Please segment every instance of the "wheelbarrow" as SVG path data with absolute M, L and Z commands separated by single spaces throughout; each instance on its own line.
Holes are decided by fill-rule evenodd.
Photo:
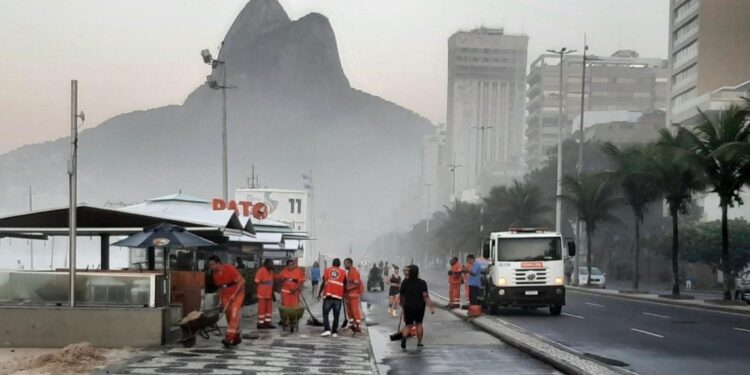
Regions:
M 211 332 L 212 333 L 220 337 L 222 334 L 221 329 L 217 324 L 222 311 L 220 308 L 208 310 L 201 312 L 193 311 L 180 321 L 179 324 L 182 330 L 182 337 L 179 341 L 184 347 L 189 348 L 193 347 L 197 340 L 196 335 L 199 335 L 203 338 L 209 340 Z
M 287 307 L 279 306 L 279 312 L 281 319 L 282 325 L 282 329 L 285 331 L 287 327 L 290 328 L 290 332 L 299 331 L 299 322 L 302 318 L 306 309 L 302 306 L 292 307 Z

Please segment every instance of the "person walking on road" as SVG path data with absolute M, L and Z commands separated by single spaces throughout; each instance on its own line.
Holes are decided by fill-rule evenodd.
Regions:
M 394 316 L 398 316 L 397 309 L 398 311 L 399 297 L 399 291 L 401 283 L 401 277 L 399 274 L 399 267 L 393 264 L 393 271 L 388 281 L 389 286 L 389 307 L 388 314 Z
M 316 260 L 310 270 L 310 276 L 312 287 L 312 296 L 314 297 L 316 296 L 318 291 L 317 287 L 320 282 L 321 275 L 320 270 L 319 264 Z
M 401 348 L 406 350 L 406 341 L 414 327 L 416 327 L 416 334 L 418 341 L 417 347 L 423 347 L 423 340 L 424 332 L 423 323 L 425 308 L 429 306 L 431 314 L 435 314 L 435 307 L 429 295 L 427 285 L 425 281 L 419 278 L 419 268 L 414 265 L 410 265 L 406 277 L 402 283 L 399 292 L 405 325 L 402 330 Z
M 462 267 L 457 257 L 453 257 L 450 261 L 451 268 L 448 272 L 449 290 L 449 308 L 460 308 L 460 287 L 464 282 L 463 276 Z
M 273 261 L 267 258 L 264 262 L 264 266 L 256 272 L 254 281 L 256 285 L 256 294 L 258 301 L 258 318 L 257 329 L 272 329 L 277 327 L 272 325 L 272 303 L 275 299 L 273 292 L 274 275 L 273 268 Z
M 337 333 L 342 301 L 344 297 L 344 287 L 346 280 L 346 276 L 345 271 L 340 268 L 340 259 L 337 258 L 332 261 L 332 267 L 327 268 L 324 273 L 317 299 L 324 298 L 323 305 L 324 331 L 321 336 L 327 336 L 338 337 Z M 329 317 L 332 310 L 333 314 L 333 325 L 330 324 Z
M 226 316 L 227 324 L 227 328 L 225 332 L 225 337 L 221 342 L 226 346 L 235 346 L 241 342 L 240 328 L 241 312 L 245 295 L 245 280 L 233 265 L 229 264 L 223 264 L 218 256 L 213 255 L 208 258 L 208 264 L 212 271 L 213 282 L 220 290 L 221 307 Z
M 356 332 L 361 332 L 362 315 L 361 308 L 361 295 L 364 291 L 364 285 L 362 282 L 361 276 L 357 268 L 353 266 L 353 260 L 347 257 L 344 261 L 344 265 L 347 271 L 345 297 L 346 295 L 346 310 L 348 318 L 352 320 L 351 329 Z
M 297 259 L 290 259 L 286 261 L 287 266 L 279 272 L 277 277 L 281 283 L 281 306 L 290 308 L 299 306 L 300 293 L 305 280 L 305 275 L 303 270 L 297 266 Z
M 481 273 L 482 267 L 480 263 L 476 261 L 474 254 L 468 254 L 466 262 L 466 268 L 462 271 L 468 275 L 469 301 L 470 305 L 477 305 L 480 303 L 478 301 L 479 291 L 481 284 Z

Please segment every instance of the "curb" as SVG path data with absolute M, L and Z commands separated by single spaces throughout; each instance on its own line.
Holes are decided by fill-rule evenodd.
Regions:
M 744 315 L 750 316 L 750 308 L 742 306 L 735 306 L 737 307 L 694 303 L 695 300 L 675 300 L 667 298 L 654 297 L 650 294 L 613 293 L 596 289 L 585 288 L 576 286 L 567 286 L 565 288 L 573 291 L 601 296 L 631 300 L 650 303 L 682 307 L 686 308 Z
M 496 317 L 491 319 L 483 315 L 476 318 L 469 318 L 466 311 L 451 308 L 450 312 L 515 348 L 536 358 L 567 374 L 576 375 L 598 374 L 603 375 L 633 375 L 637 373 L 628 370 L 611 366 L 586 357 L 580 352 L 533 333 Z M 437 304 L 443 307 L 447 306 L 447 298 L 436 294 L 430 293 L 436 299 L 440 300 Z

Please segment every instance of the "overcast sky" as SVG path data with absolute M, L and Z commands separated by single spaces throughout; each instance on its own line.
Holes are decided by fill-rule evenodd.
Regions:
M 210 48 L 214 51 L 246 0 L 0 0 L 0 153 L 31 143 L 55 139 L 69 133 L 69 81 L 79 79 L 79 107 L 86 112 L 89 127 L 120 113 L 172 104 L 180 104 L 191 91 L 203 82 L 210 69 L 200 61 L 200 49 Z M 280 0 L 293 20 L 312 12 L 320 12 L 329 18 L 335 31 L 344 70 L 353 86 L 416 111 L 434 122 L 445 122 L 447 38 L 456 31 L 484 25 L 490 27 L 504 26 L 508 33 L 524 33 L 530 36 L 529 63 L 546 49 L 564 47 L 580 49 L 584 32 L 589 34 L 590 52 L 607 56 L 618 48 L 638 50 L 643 57 L 667 57 L 668 0 Z

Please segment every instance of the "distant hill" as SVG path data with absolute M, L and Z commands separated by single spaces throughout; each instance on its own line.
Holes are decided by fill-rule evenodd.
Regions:
M 334 33 L 327 18 L 315 12 L 292 22 L 276 0 L 251 0 L 240 13 L 228 32 L 219 58 L 226 61 L 228 82 L 238 88 L 228 91 L 228 113 L 230 196 L 236 187 L 245 186 L 251 163 L 259 170 L 261 185 L 285 188 L 302 188 L 301 174 L 313 169 L 316 184 L 320 246 L 341 249 L 349 243 L 371 238 L 377 226 L 398 221 L 412 222 L 418 213 L 416 208 L 400 207 L 407 190 L 419 191 L 420 141 L 432 128 L 426 119 L 393 103 L 352 88 L 341 67 Z M 202 84 L 181 104 L 118 115 L 80 134 L 79 201 L 101 205 L 108 201 L 131 203 L 180 190 L 190 194 L 210 198 L 220 196 L 221 180 L 221 94 Z M 27 186 L 34 186 L 35 207 L 63 206 L 67 203 L 66 161 L 69 155 L 69 139 L 29 145 L 0 156 L 0 213 L 22 212 L 27 206 Z

